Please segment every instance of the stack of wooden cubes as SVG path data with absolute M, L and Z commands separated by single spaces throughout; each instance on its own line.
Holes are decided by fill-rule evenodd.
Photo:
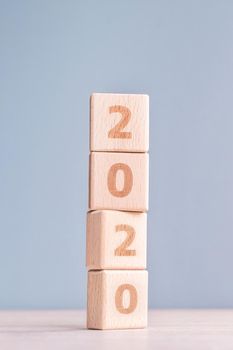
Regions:
M 89 192 L 89 211 L 87 215 L 87 245 L 86 262 L 88 270 L 87 328 L 100 329 L 142 328 L 147 326 L 148 292 L 148 274 L 146 270 L 147 227 L 149 160 L 148 152 L 149 144 L 149 99 L 148 95 L 132 94 L 114 94 L 96 93 L 91 96 L 90 129 Z

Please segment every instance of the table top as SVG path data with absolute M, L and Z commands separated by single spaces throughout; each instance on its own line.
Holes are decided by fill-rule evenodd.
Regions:
M 130 345 L 132 350 L 142 349 L 168 350 L 187 350 L 191 349 L 200 350 L 218 350 L 233 349 L 233 310 L 151 310 L 149 313 L 149 325 L 147 329 L 135 330 L 108 330 L 104 331 L 92 330 L 87 330 L 85 327 L 86 316 L 85 311 L 73 310 L 58 310 L 54 311 L 0 311 L 0 349 L 3 350 L 31 350 L 46 349 L 53 350 L 106 349 L 111 350 L 118 349 L 127 349 Z

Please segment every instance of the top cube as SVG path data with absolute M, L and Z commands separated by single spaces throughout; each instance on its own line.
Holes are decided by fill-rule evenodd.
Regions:
M 149 147 L 149 95 L 133 94 L 121 94 L 95 93 L 91 97 L 91 116 L 90 147 L 91 151 L 137 152 L 147 152 Z

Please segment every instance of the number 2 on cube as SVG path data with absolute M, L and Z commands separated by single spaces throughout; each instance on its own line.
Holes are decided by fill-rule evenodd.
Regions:
M 115 138 L 128 139 L 132 138 L 132 133 L 130 132 L 122 131 L 127 125 L 131 117 L 131 113 L 129 109 L 127 107 L 120 105 L 109 106 L 109 112 L 110 114 L 115 113 L 120 113 L 122 117 L 120 121 L 109 131 L 108 136 L 110 138 Z

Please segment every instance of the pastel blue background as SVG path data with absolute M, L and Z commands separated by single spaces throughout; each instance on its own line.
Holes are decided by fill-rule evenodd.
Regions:
M 233 307 L 233 280 L 232 276 L 233 256 L 233 64 L 233 2 L 225 0 L 165 1 L 142 0 L 24 1 L 0 1 L 0 308 L 82 308 L 86 306 L 85 221 L 87 204 L 89 109 L 89 95 L 94 92 L 148 93 L 150 97 L 150 208 L 148 220 L 148 266 L 150 279 L 149 298 L 151 307 Z

